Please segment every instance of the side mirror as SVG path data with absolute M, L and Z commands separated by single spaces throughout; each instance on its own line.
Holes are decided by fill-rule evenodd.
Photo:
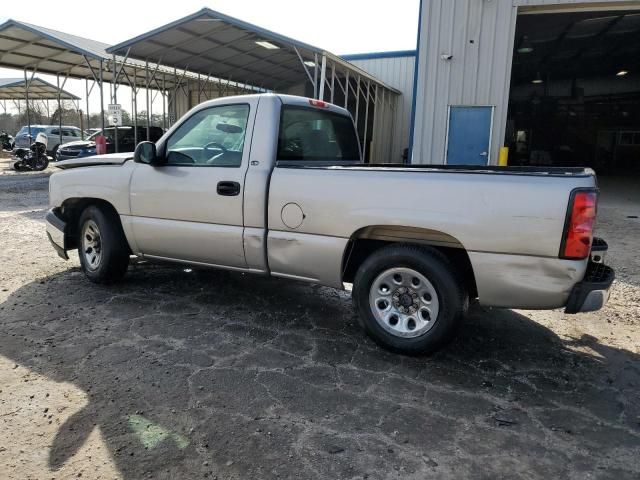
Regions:
M 160 158 L 158 158 L 157 153 L 156 146 L 154 142 L 143 141 L 138 144 L 135 149 L 134 156 L 134 161 L 137 163 L 141 163 L 150 165 L 155 166 L 159 166 L 163 164 Z

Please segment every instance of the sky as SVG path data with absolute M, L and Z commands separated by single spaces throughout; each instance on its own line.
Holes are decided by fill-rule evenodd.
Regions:
M 290 0 L 182 0 L 139 1 L 111 0 L 97 3 L 75 0 L 62 2 L 47 0 L 31 0 L 27 9 L 18 8 L 8 16 L 0 16 L 0 23 L 10 18 L 112 44 L 119 43 L 207 7 L 339 55 L 343 54 L 416 49 L 419 0 L 322 0 L 318 1 Z M 65 89 L 83 98 L 80 108 L 84 110 L 84 81 L 69 79 Z M 129 88 L 122 87 L 118 89 L 119 101 L 125 109 L 131 104 Z M 0 78 L 22 77 L 24 72 L 0 68 Z M 95 92 L 90 98 L 90 108 L 95 112 L 100 103 Z M 55 76 L 37 75 L 55 84 Z M 161 111 L 161 103 L 153 105 L 154 112 Z M 139 99 L 139 110 L 145 109 L 143 98 Z M 1 9 L 3 14 L 9 10 Z

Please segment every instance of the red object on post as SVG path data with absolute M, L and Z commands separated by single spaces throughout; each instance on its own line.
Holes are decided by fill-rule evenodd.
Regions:
M 101 135 L 97 135 L 95 139 L 96 147 L 96 154 L 98 155 L 102 155 L 107 153 L 107 148 L 106 137 Z

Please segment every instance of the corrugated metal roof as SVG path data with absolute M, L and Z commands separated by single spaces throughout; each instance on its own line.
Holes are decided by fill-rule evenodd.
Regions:
M 130 57 L 184 69 L 204 75 L 237 81 L 247 84 L 274 90 L 306 81 L 307 75 L 296 51 L 307 61 L 314 62 L 315 54 L 322 55 L 323 50 L 212 10 L 204 8 L 198 12 L 107 49 L 108 52 L 124 55 L 128 52 Z M 255 42 L 266 42 L 262 47 Z
M 58 74 L 75 78 L 93 78 L 89 64 L 96 75 L 102 64 L 104 81 L 111 81 L 113 77 L 113 55 L 107 51 L 108 44 L 35 25 L 11 19 L 0 25 L 0 67 L 35 70 L 42 73 Z M 139 86 L 145 86 L 145 63 L 135 59 L 126 59 L 122 56 L 116 55 L 116 65 L 124 64 L 123 72 Z M 159 67 L 158 71 L 173 75 L 173 69 Z M 118 83 L 128 83 L 123 76 Z M 149 65 L 150 70 L 155 70 L 156 65 Z
M 23 100 L 26 98 L 25 91 L 25 79 L 21 78 L 6 78 L 0 80 L 0 100 Z M 38 78 L 33 78 L 30 83 L 29 90 L 29 100 L 57 100 L 58 96 L 58 88 L 42 79 Z M 60 89 L 61 100 L 79 100 L 79 97 L 67 91 Z
M 157 63 L 204 75 L 238 82 L 270 90 L 282 90 L 288 87 L 305 83 L 309 78 L 300 59 L 308 63 L 307 68 L 313 76 L 315 56 L 327 58 L 387 88 L 383 83 L 361 70 L 324 50 L 207 8 L 203 8 L 195 13 L 109 48 L 108 52 Z

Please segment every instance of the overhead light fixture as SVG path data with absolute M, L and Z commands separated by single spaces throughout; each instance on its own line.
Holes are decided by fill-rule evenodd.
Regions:
M 315 67 L 316 65 L 316 63 L 312 61 L 305 61 L 304 64 L 311 67 Z
M 263 40 L 259 40 L 261 41 L 255 41 L 256 44 L 263 47 L 263 48 L 271 50 L 279 49 L 280 47 L 270 42 Z
M 535 79 L 532 80 L 532 83 L 535 84 L 540 84 L 544 83 L 544 81 L 540 73 L 541 72 L 538 72 Z
M 616 76 L 620 77 L 624 77 L 624 76 L 628 75 L 629 72 L 625 70 L 622 70 L 618 72 L 617 71 Z
M 521 54 L 525 54 L 532 53 L 534 50 L 533 46 L 530 42 L 527 36 L 524 36 L 520 45 L 517 51 L 517 52 Z

